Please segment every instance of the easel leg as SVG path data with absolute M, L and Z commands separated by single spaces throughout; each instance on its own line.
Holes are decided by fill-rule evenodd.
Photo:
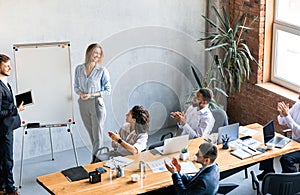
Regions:
M 20 173 L 19 184 L 19 188 L 23 187 L 22 186 L 22 178 L 23 164 L 24 147 L 24 138 L 26 133 L 27 135 L 26 126 L 23 127 L 22 143 L 22 147 L 21 158 Z
M 50 139 L 51 148 L 52 162 L 54 159 L 53 149 L 52 138 L 51 127 L 49 127 L 49 131 Z
M 79 166 L 77 155 L 77 154 L 74 141 L 73 136 L 71 129 L 70 125 L 71 127 L 71 124 L 68 124 L 68 130 L 67 130 L 70 134 L 73 147 L 74 154 L 77 167 L 78 166 Z

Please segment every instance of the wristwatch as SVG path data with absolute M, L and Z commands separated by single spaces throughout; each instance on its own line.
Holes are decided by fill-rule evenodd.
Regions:
M 118 141 L 119 144 L 121 144 L 123 140 L 120 138 Z

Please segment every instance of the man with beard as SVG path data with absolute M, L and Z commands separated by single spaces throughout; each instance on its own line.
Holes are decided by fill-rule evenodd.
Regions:
M 189 135 L 189 139 L 193 139 L 195 138 L 209 135 L 214 125 L 215 121 L 215 120 L 211 112 L 208 107 L 209 102 L 212 100 L 213 96 L 212 91 L 209 89 L 205 88 L 201 88 L 196 94 L 192 101 L 192 105 L 187 109 L 185 113 L 177 111 L 178 112 L 171 112 L 170 115 L 173 119 L 177 121 L 179 129 L 178 130 L 177 135 Z
M 12 195 L 19 194 L 16 187 L 14 185 L 13 175 L 12 171 L 13 167 L 13 130 L 19 127 L 21 123 L 20 118 L 18 112 L 24 110 L 23 101 L 17 109 L 14 103 L 14 97 L 10 86 L 7 80 L 7 76 L 9 76 L 11 71 L 10 58 L 4 54 L 0 54 L 0 157 L 0 194 Z
M 217 146 L 210 143 L 204 142 L 199 147 L 198 152 L 194 155 L 194 159 L 196 163 L 200 163 L 202 166 L 199 171 L 194 176 L 190 176 L 181 173 L 181 166 L 179 162 L 176 158 L 173 158 L 171 163 L 167 163 L 165 160 L 165 165 L 168 171 L 172 173 L 172 178 L 175 189 L 178 194 L 197 194 L 216 195 L 219 185 L 219 181 L 220 177 L 219 168 L 215 161 L 217 157 L 218 153 Z

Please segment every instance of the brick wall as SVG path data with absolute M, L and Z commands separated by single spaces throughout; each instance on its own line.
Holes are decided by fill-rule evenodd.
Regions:
M 242 125 L 253 123 L 258 122 L 256 123 L 264 124 L 273 119 L 275 123 L 275 128 L 278 130 L 286 128 L 278 125 L 277 118 L 278 113 L 276 109 L 277 103 L 279 101 L 284 101 L 289 102 L 291 106 L 294 102 L 260 87 L 254 84 L 262 82 L 262 69 L 260 69 L 256 66 L 252 64 L 252 73 L 251 78 L 248 83 L 244 83 L 240 93 L 228 98 L 227 112 L 229 117 L 230 123 L 238 122 Z M 244 5 L 242 9 L 244 13 L 247 13 L 250 20 L 258 16 L 258 19 L 253 26 L 253 30 L 246 32 L 244 36 L 253 55 L 258 61 L 261 66 L 263 65 L 264 49 L 264 33 L 265 11 L 265 6 L 266 0 L 230 0 L 230 10 L 231 20 L 236 15 L 244 2 Z

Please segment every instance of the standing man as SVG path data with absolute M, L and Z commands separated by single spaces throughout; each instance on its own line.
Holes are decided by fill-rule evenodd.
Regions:
M 10 86 L 7 80 L 7 76 L 9 76 L 11 71 L 10 58 L 4 54 L 0 54 L 0 194 L 12 195 L 19 194 L 16 187 L 14 186 L 13 173 L 12 171 L 13 167 L 13 130 L 20 127 L 21 123 L 20 118 L 18 112 L 25 109 L 22 102 L 20 106 L 17 108 L 14 103 L 14 97 Z
M 170 115 L 173 119 L 177 121 L 179 129 L 178 130 L 177 135 L 184 135 L 188 134 L 189 135 L 189 139 L 192 139 L 200 137 L 209 135 L 212 130 L 213 126 L 214 126 L 215 120 L 211 112 L 208 107 L 209 102 L 213 99 L 213 94 L 211 90 L 207 88 L 201 88 L 196 94 L 192 101 L 192 105 L 187 109 L 185 113 L 183 112 L 171 112 Z
M 204 142 L 199 147 L 198 151 L 194 157 L 196 162 L 202 165 L 199 172 L 194 176 L 189 176 L 180 173 L 181 167 L 177 159 L 173 158 L 172 163 L 170 164 L 164 163 L 169 172 L 173 173 L 172 174 L 173 183 L 178 194 L 192 194 L 190 195 L 198 194 L 215 195 L 217 192 L 219 184 L 219 180 L 220 176 L 219 169 L 218 165 L 215 163 L 216 157 L 217 159 L 218 150 L 216 146 L 210 143 Z

